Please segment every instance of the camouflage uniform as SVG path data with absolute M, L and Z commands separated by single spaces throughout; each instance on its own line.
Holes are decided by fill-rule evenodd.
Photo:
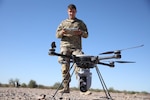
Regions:
M 60 47 L 61 51 L 60 49 L 61 54 L 68 55 L 79 55 L 83 54 L 82 51 L 82 46 L 81 41 L 82 43 L 81 38 L 84 37 L 82 38 L 86 38 L 88 37 L 88 33 L 87 28 L 83 21 L 76 18 L 74 20 L 70 19 L 67 19 L 61 22 L 61 23 L 58 27 L 56 34 L 56 37 L 61 39 Z M 64 83 L 68 81 L 69 81 L 70 74 L 68 72 L 68 75 L 66 75 L 68 71 L 70 66 L 70 61 L 69 63 L 70 59 L 69 58 L 65 58 L 59 57 L 58 61 L 62 64 L 62 75 L 63 79 L 65 78 L 64 82 Z M 82 34 L 80 35 L 74 35 L 74 32 L 72 31 L 67 31 L 67 34 L 65 34 L 65 37 L 61 32 L 62 29 L 66 29 L 67 28 L 76 28 L 82 30 Z M 61 63 L 62 61 L 66 61 L 66 63 Z M 65 76 L 66 76 L 67 76 L 66 79 Z

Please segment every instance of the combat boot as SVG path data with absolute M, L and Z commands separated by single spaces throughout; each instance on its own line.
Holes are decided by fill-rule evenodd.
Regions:
M 69 83 L 65 80 L 63 84 L 63 89 L 62 89 L 57 92 L 62 93 L 70 93 Z

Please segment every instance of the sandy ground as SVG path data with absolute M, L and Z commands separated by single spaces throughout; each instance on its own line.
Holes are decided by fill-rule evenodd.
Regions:
M 55 95 L 54 95 L 56 91 L 57 90 L 51 89 L 39 89 L 33 88 L 35 89 L 25 88 L 4 88 L 0 87 L 0 100 L 109 100 L 103 97 L 106 97 L 104 92 L 92 92 L 92 94 L 90 95 L 82 95 L 81 96 L 80 91 L 75 91 L 71 90 L 71 92 L 66 94 L 61 95 L 63 94 L 58 93 Z M 110 93 L 111 97 L 115 100 L 150 100 L 150 94 L 132 94 L 116 93 Z

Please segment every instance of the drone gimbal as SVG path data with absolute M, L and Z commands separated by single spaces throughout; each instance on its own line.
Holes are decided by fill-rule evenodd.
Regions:
M 49 49 L 49 53 L 48 54 L 52 56 L 58 56 L 70 58 L 70 62 L 73 63 L 73 64 L 68 72 L 69 74 L 69 72 L 72 68 L 75 63 L 81 70 L 78 74 L 79 78 L 79 87 L 81 92 L 87 92 L 91 85 L 91 77 L 92 73 L 90 73 L 90 69 L 92 68 L 96 68 L 97 73 L 102 86 L 105 93 L 107 99 L 111 99 L 112 100 L 112 98 L 110 94 L 104 81 L 99 69 L 97 66 L 97 64 L 104 65 L 111 67 L 115 67 L 115 62 L 120 63 L 133 63 L 135 62 L 127 61 L 112 61 L 108 63 L 104 63 L 103 61 L 109 59 L 120 59 L 121 57 L 121 51 L 123 50 L 127 50 L 125 49 L 113 51 L 110 51 L 102 53 L 100 53 L 100 55 L 107 54 L 111 54 L 113 55 L 105 56 L 98 56 L 82 55 L 69 55 L 71 56 L 60 54 L 61 53 L 56 53 L 55 50 L 56 47 L 55 42 L 52 42 L 51 45 L 51 49 Z M 64 80 L 63 80 L 61 84 L 58 88 L 53 96 L 54 99 L 55 97 L 55 96 L 58 91 L 58 90 L 62 84 Z M 138 48 L 136 47 L 141 47 L 144 45 L 142 45 L 138 46 L 129 48 L 126 49 Z M 74 72 L 73 70 L 72 75 Z M 71 78 L 72 74 L 70 77 Z

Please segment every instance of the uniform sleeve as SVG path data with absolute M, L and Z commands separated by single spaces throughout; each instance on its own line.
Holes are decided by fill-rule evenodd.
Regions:
M 62 38 L 63 36 L 61 32 L 61 31 L 63 28 L 63 22 L 61 22 L 56 31 L 56 37 L 58 38 Z
M 82 36 L 83 38 L 87 38 L 88 36 L 88 30 L 86 25 L 82 20 L 81 27 L 83 29 L 80 29 L 84 32 L 82 32 Z

